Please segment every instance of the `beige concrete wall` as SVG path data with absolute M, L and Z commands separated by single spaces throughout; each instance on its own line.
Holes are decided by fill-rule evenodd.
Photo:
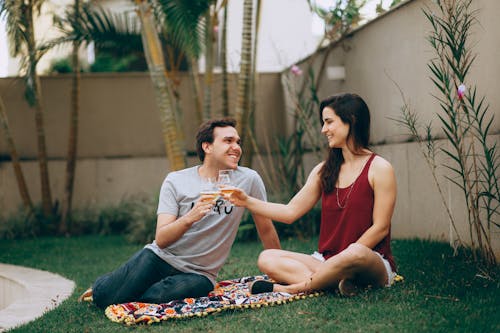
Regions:
M 413 237 L 439 239 L 446 240 L 455 239 L 457 234 L 451 225 L 442 199 L 440 195 L 429 167 L 426 162 L 417 143 L 402 143 L 376 146 L 373 150 L 391 162 L 395 170 L 398 187 L 397 202 L 393 219 L 393 233 L 395 237 L 409 238 Z M 446 204 L 450 207 L 452 216 L 455 221 L 458 233 L 462 240 L 469 241 L 469 237 L 466 206 L 464 200 L 462 191 L 455 185 L 445 179 L 444 175 L 449 173 L 441 164 L 450 162 L 443 154 L 439 154 L 437 160 L 438 166 L 437 173 L 437 178 L 440 184 Z M 500 239 L 499 230 L 493 230 L 492 237 L 495 241 L 497 254 L 500 254 Z M 500 140 L 500 135 L 494 135 L 489 137 L 490 144 Z M 450 145 L 444 140 L 440 140 L 436 143 L 443 146 Z
M 79 124 L 78 154 L 81 158 L 119 156 L 148 156 L 160 154 L 162 150 L 161 131 L 154 102 L 154 96 L 148 74 L 126 74 L 123 78 L 113 74 L 83 75 L 81 87 L 81 106 Z M 44 101 L 46 136 L 48 153 L 50 158 L 63 158 L 66 153 L 70 107 L 71 79 L 66 75 L 42 77 L 42 90 Z M 23 99 L 24 87 L 23 81 L 19 79 L 1 79 L 0 90 L 6 106 L 12 131 L 20 156 L 24 158 L 36 158 L 36 142 L 33 112 Z M 5 155 L 7 148 L 3 135 L 0 141 L 0 152 Z
M 82 74 L 78 153 L 79 158 L 138 156 L 165 156 L 155 96 L 148 73 L 110 73 L 108 74 Z M 66 151 L 70 106 L 71 78 L 67 75 L 41 77 L 42 89 L 44 101 L 47 145 L 49 158 L 64 158 Z M 0 93 L 5 103 L 12 131 L 20 156 L 29 159 L 36 157 L 35 127 L 33 113 L 23 98 L 24 84 L 21 79 L 6 78 L 0 80 Z M 263 145 L 265 136 L 283 135 L 285 130 L 283 123 L 283 96 L 280 87 L 280 74 L 260 74 L 257 85 L 256 124 L 256 134 L 258 143 Z M 199 125 L 196 120 L 191 80 L 183 74 L 179 89 L 184 117 L 184 128 L 186 135 L 186 146 L 189 151 L 194 151 L 194 136 Z M 221 104 L 221 79 L 218 74 L 214 80 L 214 92 L 212 103 L 214 110 L 220 110 Z M 230 110 L 234 111 L 236 103 L 236 75 L 230 75 Z M 3 135 L 0 131 L 0 156 L 9 154 Z
M 431 74 L 426 64 L 435 56 L 430 44 L 426 39 L 431 28 L 421 9 L 427 5 L 432 7 L 432 0 L 413 0 L 405 3 L 394 10 L 372 21 L 335 46 L 328 59 L 327 66 L 345 66 L 346 80 L 336 81 L 328 80 L 324 74 L 319 91 L 320 98 L 339 92 L 356 92 L 366 100 L 372 113 L 372 143 L 390 143 L 406 141 L 405 131 L 388 118 L 400 117 L 400 109 L 403 104 L 401 96 L 396 83 L 400 87 L 413 108 L 418 112 L 420 121 L 424 123 L 433 122 L 436 134 L 443 136 L 436 113 L 441 109 L 433 96 L 439 93 L 429 78 Z M 479 96 L 486 96 L 492 112 L 497 115 L 496 120 L 491 129 L 494 134 L 500 132 L 500 95 L 495 81 L 500 74 L 500 22 L 497 17 L 500 12 L 500 0 L 475 0 L 472 5 L 479 10 L 477 15 L 478 23 L 474 25 L 469 41 L 477 57 L 471 69 L 469 81 L 465 85 L 477 84 Z
M 78 161 L 75 178 L 74 207 L 82 208 L 87 207 L 102 207 L 108 205 L 116 204 L 122 200 L 130 199 L 136 197 L 156 195 L 159 191 L 163 180 L 169 170 L 168 160 L 163 157 L 135 157 L 131 158 L 100 158 L 82 159 Z M 16 209 L 21 203 L 13 170 L 10 162 L 2 162 L 0 166 L 0 213 L 4 216 Z M 22 162 L 22 166 L 31 195 L 34 202 L 41 202 L 38 164 L 35 160 Z M 48 163 L 53 194 L 56 199 L 61 199 L 64 190 L 65 162 L 61 160 L 53 160 Z M 193 166 L 196 162 L 195 158 L 189 158 L 189 164 Z

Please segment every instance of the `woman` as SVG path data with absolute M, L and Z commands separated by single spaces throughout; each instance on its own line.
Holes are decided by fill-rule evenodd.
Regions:
M 251 287 L 252 294 L 272 291 L 294 293 L 338 288 L 341 294 L 348 296 L 355 295 L 357 288 L 369 286 L 375 287 L 390 286 L 395 275 L 396 266 L 392 256 L 390 244 L 390 228 L 396 197 L 396 182 L 393 168 L 389 162 L 369 150 L 370 116 L 368 108 L 362 98 L 355 94 L 340 94 L 329 97 L 320 103 L 321 132 L 328 140 L 329 151 L 327 159 L 315 166 L 308 177 L 306 184 L 287 205 L 264 202 L 251 197 L 238 188 L 227 198 L 235 205 L 245 207 L 257 214 L 266 216 L 274 220 L 290 224 L 308 212 L 321 197 L 322 209 L 318 251 L 311 255 L 281 250 L 266 250 L 261 253 L 258 260 L 259 269 L 279 284 L 274 284 L 268 281 L 257 281 Z

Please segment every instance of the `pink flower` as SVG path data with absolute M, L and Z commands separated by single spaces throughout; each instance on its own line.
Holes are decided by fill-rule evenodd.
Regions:
M 290 70 L 292 74 L 298 76 L 302 75 L 302 71 L 297 65 L 293 65 Z
M 459 99 L 462 100 L 465 94 L 466 88 L 467 87 L 463 84 L 460 84 L 457 89 L 457 94 Z

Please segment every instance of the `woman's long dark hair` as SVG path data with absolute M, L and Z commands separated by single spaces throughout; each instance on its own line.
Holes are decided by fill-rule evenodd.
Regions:
M 370 113 L 367 105 L 361 97 L 355 94 L 349 93 L 344 93 L 331 96 L 323 100 L 320 104 L 319 114 L 322 127 L 324 123 L 322 115 L 325 106 L 333 109 L 336 115 L 339 116 L 342 122 L 349 125 L 349 131 L 347 141 L 351 138 L 354 146 L 350 148 L 355 152 L 368 147 L 370 134 Z M 339 174 L 341 166 L 344 161 L 341 148 L 330 148 L 328 152 L 327 158 L 320 171 L 321 186 L 325 193 L 330 193 L 334 190 Z

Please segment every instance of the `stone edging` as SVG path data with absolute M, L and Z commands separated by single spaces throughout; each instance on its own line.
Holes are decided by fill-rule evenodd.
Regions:
M 57 274 L 30 268 L 0 263 L 0 279 L 5 279 L 13 281 L 22 286 L 24 290 L 20 293 L 19 298 L 0 311 L 0 332 L 10 329 L 33 320 L 41 316 L 45 313 L 55 308 L 67 298 L 71 295 L 75 287 L 75 283 Z

